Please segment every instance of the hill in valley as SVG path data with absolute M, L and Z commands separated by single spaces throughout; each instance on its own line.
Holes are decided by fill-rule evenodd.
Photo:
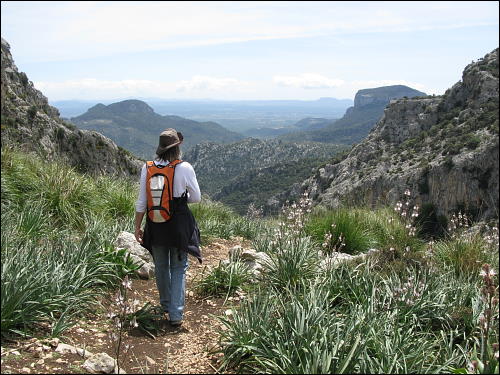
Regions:
M 441 96 L 411 99 L 407 98 L 391 101 L 382 118 L 367 137 L 353 148 L 342 160 L 326 164 L 308 179 L 273 199 L 269 199 L 268 204 L 275 207 L 307 190 L 316 202 L 328 207 L 338 207 L 343 205 L 364 204 L 371 206 L 382 204 L 394 204 L 402 198 L 406 188 L 411 191 L 416 203 L 421 206 L 429 223 L 437 225 L 439 219 L 460 211 L 465 212 L 473 219 L 498 218 L 499 188 L 499 69 L 498 48 L 465 68 L 461 80 Z
M 426 96 L 426 94 L 403 85 L 389 86 L 359 90 L 356 95 L 354 101 L 354 106 L 347 109 L 343 117 L 337 120 L 329 120 L 320 121 L 316 118 L 316 123 L 320 125 L 320 129 L 314 130 L 291 133 L 278 138 L 287 141 L 298 141 L 305 140 L 319 142 L 343 144 L 352 144 L 357 143 L 367 136 L 370 131 L 384 113 L 384 108 L 393 100 L 405 97 L 411 98 L 414 97 Z M 304 123 L 309 124 L 310 120 Z
M 71 118 L 72 122 L 80 128 L 97 131 L 105 135 L 122 147 L 145 159 L 153 158 L 157 147 L 159 134 L 167 128 L 173 128 L 182 133 L 184 137 L 183 150 L 185 151 L 197 144 L 203 142 L 211 142 L 226 143 L 233 142 L 243 139 L 242 135 L 232 132 L 213 122 L 199 122 L 176 116 L 163 116 L 158 114 L 145 102 L 137 100 L 127 100 L 107 105 L 99 104 L 92 107 L 85 113 L 79 116 Z
M 331 158 L 346 147 L 341 145 L 326 144 L 310 142 L 306 143 L 289 143 L 278 140 L 261 140 L 249 138 L 242 141 L 228 144 L 201 143 L 185 154 L 184 159 L 191 163 L 195 169 L 202 193 L 207 194 L 213 198 L 230 206 L 240 213 L 245 214 L 249 205 L 252 203 L 259 208 L 267 198 L 284 190 L 295 183 L 302 181 L 318 166 Z

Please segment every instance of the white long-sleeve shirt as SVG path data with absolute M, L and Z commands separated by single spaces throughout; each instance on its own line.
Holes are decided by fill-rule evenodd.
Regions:
M 201 201 L 201 194 L 194 169 L 188 162 L 184 161 L 175 167 L 175 171 L 173 187 L 173 193 L 174 197 L 181 197 L 186 190 L 188 191 L 188 203 L 197 203 Z M 141 171 L 139 196 L 136 202 L 136 211 L 141 213 L 146 212 L 147 206 L 146 179 L 147 172 L 146 171 L 146 165 L 144 165 Z M 169 164 L 169 161 L 158 160 L 154 160 L 155 165 L 160 165 L 164 166 Z

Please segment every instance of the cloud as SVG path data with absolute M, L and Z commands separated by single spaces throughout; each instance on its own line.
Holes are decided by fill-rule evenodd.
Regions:
M 484 25 L 498 25 L 498 2 L 420 2 L 396 3 L 362 2 L 246 2 L 150 2 L 146 1 L 116 2 L 101 1 L 95 2 L 18 2 L 2 1 L 2 36 L 18 48 L 17 55 L 27 61 L 53 61 L 100 57 L 116 54 L 264 40 L 361 33 L 404 32 Z M 33 33 L 37 35 L 36 42 L 33 41 Z
M 231 78 L 218 78 L 198 75 L 193 77 L 189 80 L 185 80 L 181 81 L 175 85 L 177 91 L 181 92 L 186 91 L 216 91 L 231 88 L 231 89 L 238 88 L 242 88 L 247 87 L 250 83 Z
M 221 78 L 206 76 L 194 76 L 190 79 L 176 82 L 168 82 L 145 80 L 100 80 L 93 78 L 86 78 L 74 80 L 68 80 L 60 82 L 48 81 L 38 81 L 34 82 L 35 87 L 41 91 L 52 100 L 57 100 L 71 98 L 86 98 L 93 99 L 97 97 L 104 99 L 111 99 L 123 97 L 162 97 L 175 96 L 179 93 L 187 93 L 193 95 L 206 95 L 207 93 L 220 92 L 224 90 L 234 92 L 248 90 L 251 85 L 250 83 L 232 78 Z
M 292 76 L 283 76 L 279 75 L 273 77 L 273 82 L 280 86 L 300 88 L 307 89 L 316 89 L 333 88 L 341 86 L 345 83 L 343 80 L 337 79 L 333 79 L 314 73 L 303 73 L 303 74 Z

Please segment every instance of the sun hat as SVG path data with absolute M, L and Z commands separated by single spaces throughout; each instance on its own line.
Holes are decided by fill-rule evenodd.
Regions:
M 182 143 L 183 139 L 183 135 L 179 132 L 172 128 L 168 128 L 161 133 L 159 139 L 159 145 L 155 154 L 159 155 L 171 148 Z

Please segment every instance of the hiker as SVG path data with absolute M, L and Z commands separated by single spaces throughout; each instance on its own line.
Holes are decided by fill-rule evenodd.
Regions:
M 157 158 L 153 161 L 146 162 L 141 171 L 139 196 L 136 203 L 135 226 L 135 239 L 152 254 L 155 265 L 156 282 L 160 298 L 160 304 L 169 317 L 169 321 L 172 326 L 178 326 L 182 324 L 185 300 L 185 277 L 188 266 L 188 253 L 196 257 L 201 264 L 202 260 L 199 245 L 199 231 L 195 220 L 187 204 L 201 202 L 201 195 L 194 169 L 188 162 L 180 160 L 181 155 L 180 146 L 183 140 L 183 135 L 170 127 L 161 133 L 159 139 L 159 145 L 156 151 Z M 146 219 L 144 231 L 140 229 L 145 213 Z

